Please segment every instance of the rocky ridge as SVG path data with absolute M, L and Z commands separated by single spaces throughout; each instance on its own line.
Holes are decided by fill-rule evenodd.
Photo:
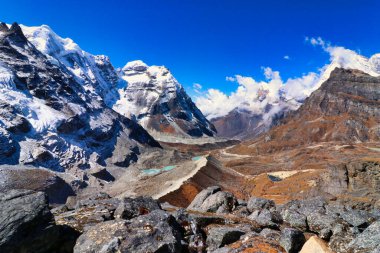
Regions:
M 127 63 L 122 69 L 115 69 L 106 55 L 93 55 L 84 51 L 74 42 L 70 39 L 64 39 L 55 34 L 53 30 L 45 25 L 39 27 L 33 27 L 21 26 L 22 29 L 29 41 L 55 65 L 63 65 L 75 78 L 81 84 L 92 99 L 102 101 L 110 108 L 122 115 L 134 120 L 143 126 L 150 134 L 160 136 L 160 134 L 181 137 L 190 137 L 215 136 L 215 130 L 212 124 L 206 119 L 187 94 L 181 84 L 177 81 L 165 66 L 149 66 L 141 61 L 134 61 Z
M 34 46 L 25 36 L 20 26 L 15 23 L 9 28 L 2 22 L 0 36 L 0 102 L 1 106 L 0 117 L 0 141 L 2 145 L 0 154 L 1 164 L 15 164 L 19 163 L 45 167 L 57 171 L 62 171 L 72 168 L 98 168 L 107 165 L 126 167 L 131 163 L 136 161 L 145 148 L 161 147 L 140 125 L 108 108 L 104 101 L 94 99 L 92 94 L 87 92 L 85 87 L 77 80 L 65 66 L 52 60 Z

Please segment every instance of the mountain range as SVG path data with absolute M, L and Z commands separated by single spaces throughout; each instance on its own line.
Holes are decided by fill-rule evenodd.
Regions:
M 135 161 L 145 147 L 161 147 L 151 136 L 170 135 L 180 137 L 212 137 L 215 133 L 214 127 L 203 115 L 191 100 L 182 87 L 165 67 L 153 66 L 149 67 L 140 61 L 131 62 L 121 69 L 115 69 L 107 56 L 94 56 L 82 50 L 70 39 L 63 39 L 57 35 L 47 26 L 35 27 L 20 26 L 16 23 L 11 26 L 1 23 L 0 28 L 1 45 L 0 49 L 1 129 L 2 157 L 1 164 L 15 164 L 19 163 L 40 166 L 60 171 L 70 167 L 95 167 L 110 164 L 124 167 Z

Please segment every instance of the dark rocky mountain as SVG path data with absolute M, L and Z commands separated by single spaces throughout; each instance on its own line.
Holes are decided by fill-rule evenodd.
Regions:
M 255 114 L 247 110 L 240 109 L 236 108 L 224 116 L 211 119 L 211 122 L 215 127 L 217 131 L 217 135 L 221 137 L 232 139 L 244 140 L 253 139 L 264 133 L 277 124 L 289 111 L 288 109 L 284 109 L 273 116 L 270 120 L 266 119 L 263 119 L 267 116 L 264 114 Z
M 320 88 L 312 93 L 298 110 L 292 113 L 282 121 L 280 125 L 272 129 L 266 134 L 261 137 L 266 145 L 281 147 L 288 147 L 302 145 L 308 143 L 338 141 L 347 143 L 368 142 L 378 142 L 380 139 L 380 78 L 371 76 L 361 71 L 356 70 L 336 68 L 331 74 L 329 79 L 322 84 Z
M 103 100 L 94 98 L 93 94 L 89 93 L 64 65 L 55 63 L 28 41 L 19 25 L 15 23 L 9 28 L 2 22 L 0 36 L 0 141 L 1 145 L 0 154 L 0 164 L 16 164 L 20 163 L 49 168 L 58 171 L 62 171 L 69 168 L 82 168 L 101 167 L 107 165 L 126 167 L 132 162 L 136 161 L 141 152 L 146 148 L 153 147 L 160 147 L 158 143 L 138 124 L 107 107 Z

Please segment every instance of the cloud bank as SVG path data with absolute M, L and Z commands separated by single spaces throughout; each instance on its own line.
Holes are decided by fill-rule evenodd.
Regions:
M 277 113 L 285 109 L 294 110 L 298 108 L 306 98 L 326 80 L 329 78 L 331 71 L 337 67 L 357 69 L 377 77 L 380 73 L 380 54 L 373 55 L 371 58 L 367 58 L 352 50 L 337 46 L 333 46 L 319 37 L 315 38 L 306 37 L 305 41 L 313 46 L 320 47 L 330 55 L 330 63 L 320 68 L 318 72 L 310 72 L 299 77 L 283 80 L 279 72 L 275 71 L 268 67 L 262 68 L 265 81 L 256 81 L 254 77 L 237 75 L 226 77 L 226 81 L 235 82 L 239 85 L 235 91 L 228 95 L 217 89 L 209 89 L 205 92 L 198 92 L 202 96 L 196 97 L 196 104 L 208 119 L 224 116 L 234 109 L 248 110 L 254 114 L 261 115 L 269 119 Z

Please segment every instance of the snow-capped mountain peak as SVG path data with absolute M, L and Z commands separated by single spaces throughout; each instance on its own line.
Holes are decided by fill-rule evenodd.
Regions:
M 154 136 L 159 138 L 166 134 L 186 137 L 191 136 L 201 137 L 202 136 L 213 136 L 215 132 L 214 128 L 203 115 L 191 100 L 182 86 L 165 66 L 149 66 L 140 60 L 136 60 L 128 63 L 119 71 L 119 75 L 125 82 L 125 86 L 119 87 L 119 100 L 114 104 L 113 109 L 118 112 L 128 117 L 135 119 L 141 124 Z
M 212 136 L 216 131 L 187 95 L 181 84 L 177 81 L 167 68 L 163 66 L 149 66 L 141 60 L 131 61 L 122 68 L 116 70 L 112 65 L 109 58 L 103 55 L 93 55 L 84 51 L 72 39 L 59 37 L 50 27 L 44 25 L 33 27 L 21 26 L 23 32 L 30 43 L 47 57 L 51 63 L 70 72 L 79 84 L 80 83 L 90 97 L 94 108 L 104 103 L 110 108 L 123 115 L 134 119 L 144 126 L 150 132 L 164 132 L 170 135 L 189 137 Z

